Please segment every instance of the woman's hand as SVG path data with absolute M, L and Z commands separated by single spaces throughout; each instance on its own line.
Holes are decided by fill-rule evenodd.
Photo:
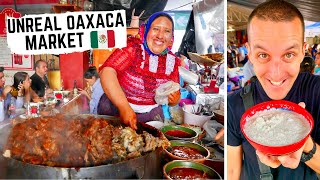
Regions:
M 86 96 L 90 101 L 91 99 L 91 93 L 89 93 L 87 89 L 84 89 L 78 88 L 79 93 Z
M 180 90 L 177 91 L 172 93 L 168 96 L 168 102 L 170 106 L 174 106 L 178 104 L 180 100 Z
M 119 108 L 120 118 L 122 122 L 130 127 L 135 130 L 137 130 L 137 123 L 136 114 L 130 106 L 128 107 Z
M 79 93 L 87 96 L 89 95 L 87 91 L 87 90 L 79 88 L 78 89 Z

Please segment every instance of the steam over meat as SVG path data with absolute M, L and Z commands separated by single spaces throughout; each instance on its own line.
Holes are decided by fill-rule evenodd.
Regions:
M 51 166 L 68 167 L 78 167 L 96 165 L 101 164 L 112 157 L 111 141 L 112 139 L 112 126 L 107 123 L 104 119 L 96 119 L 90 118 L 83 120 L 75 116 L 73 119 L 66 119 L 66 117 L 62 115 L 58 115 L 57 117 L 43 117 L 31 119 L 14 126 L 12 132 L 8 138 L 7 149 L 11 150 L 11 157 L 26 162 L 34 164 L 39 164 Z M 84 158 L 86 154 L 87 158 Z
M 13 128 L 6 145 L 5 152 L 9 152 L 10 156 L 15 159 L 29 163 L 43 165 L 61 167 L 80 167 L 106 164 L 117 161 L 137 157 L 146 152 L 154 150 L 158 147 L 162 147 L 166 148 L 170 145 L 168 140 L 163 136 L 159 138 L 152 135 L 145 131 L 141 134 L 137 134 L 134 130 L 130 128 L 114 127 L 104 119 L 98 119 L 91 116 L 84 119 L 78 116 L 65 116 L 60 114 L 54 117 L 45 117 L 35 118 L 16 124 Z

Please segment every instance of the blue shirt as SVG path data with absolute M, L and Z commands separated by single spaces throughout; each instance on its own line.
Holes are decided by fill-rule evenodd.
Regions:
M 100 78 L 98 78 L 92 87 L 92 93 L 90 103 L 90 114 L 97 114 L 97 108 L 99 101 L 101 97 L 104 93 L 104 92 L 101 85 Z
M 22 108 L 24 103 L 24 97 L 17 97 L 17 100 L 16 98 L 12 98 L 13 99 L 13 103 L 16 109 Z M 10 93 L 8 93 L 5 100 L 4 101 L 4 113 L 6 113 L 5 115 L 6 115 L 9 107 L 11 102 L 11 96 L 12 97 Z M 4 88 L 0 88 L 0 94 L 2 94 Z
M 4 112 L 6 113 L 10 104 L 11 100 L 11 95 L 12 94 L 8 93 L 5 100 L 4 101 Z M 4 89 L 5 88 L 0 88 L 0 94 L 2 94 L 2 93 Z
M 251 146 L 242 133 L 240 127 L 240 119 L 245 110 L 242 100 L 240 96 L 240 91 L 236 91 L 236 92 L 228 96 L 227 111 L 227 144 L 231 146 L 237 146 L 242 145 L 243 151 L 243 163 L 241 175 L 241 179 L 259 179 L 260 172 L 255 151 L 256 150 Z M 306 105 L 306 110 L 313 116 L 314 122 L 314 128 L 311 135 L 314 141 L 320 144 L 320 90 L 320 77 L 312 75 L 309 73 L 300 73 L 286 97 L 283 99 L 295 103 L 304 102 Z M 282 165 L 277 168 L 271 168 L 274 179 L 280 179 L 301 180 L 308 179 L 316 180 L 317 178 L 315 171 L 314 171 L 304 163 L 300 162 L 299 166 L 295 169 L 286 168 Z M 267 95 L 259 81 L 257 81 L 252 83 L 253 87 L 253 99 L 255 104 L 271 100 Z

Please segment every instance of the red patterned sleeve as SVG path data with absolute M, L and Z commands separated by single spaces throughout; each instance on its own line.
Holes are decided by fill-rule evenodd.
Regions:
M 129 38 L 127 42 L 127 47 L 122 48 L 120 49 L 116 49 L 109 57 L 99 69 L 100 72 L 104 67 L 110 67 L 116 70 L 117 74 L 121 74 L 123 72 L 129 67 L 132 65 L 132 61 L 136 56 L 136 48 L 140 47 L 140 42 L 138 39 L 134 38 Z

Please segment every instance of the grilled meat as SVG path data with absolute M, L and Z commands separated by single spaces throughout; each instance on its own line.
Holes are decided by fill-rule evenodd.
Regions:
M 94 118 L 93 116 L 85 118 L 78 116 L 67 116 L 59 114 L 54 117 L 42 117 L 29 119 L 14 126 L 6 144 L 5 151 L 5 155 L 28 163 L 51 166 L 62 167 L 81 167 L 99 165 L 137 157 L 146 152 L 154 150 L 158 147 L 164 147 L 168 146 L 169 142 L 165 137 L 160 138 L 155 137 L 145 131 L 141 134 L 137 134 L 137 132 L 130 128 L 114 127 L 104 119 Z

